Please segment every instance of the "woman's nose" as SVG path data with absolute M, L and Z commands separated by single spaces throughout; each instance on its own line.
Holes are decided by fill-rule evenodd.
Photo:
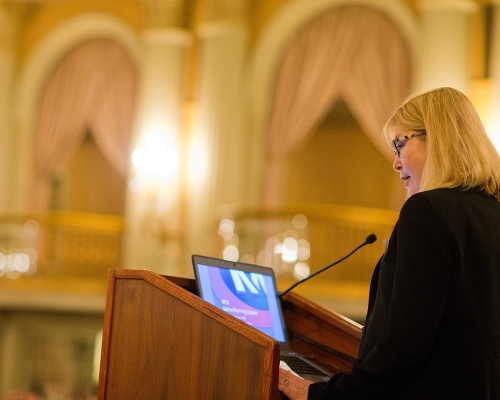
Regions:
M 400 157 L 396 155 L 393 164 L 393 168 L 395 171 L 399 171 L 400 170 L 402 166 L 401 162 Z

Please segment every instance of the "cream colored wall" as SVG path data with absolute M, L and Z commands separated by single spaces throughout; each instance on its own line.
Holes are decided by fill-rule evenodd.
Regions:
M 125 197 L 127 186 L 126 178 L 118 173 L 108 162 L 100 151 L 91 137 L 87 135 L 78 152 L 74 155 L 67 168 L 67 172 L 63 175 L 67 193 L 67 200 L 63 202 L 61 209 L 73 211 L 117 215 L 124 215 L 125 205 Z
M 368 138 L 349 111 L 346 105 L 342 103 L 337 105 L 311 135 L 309 139 L 300 149 L 290 156 L 286 164 L 286 176 L 283 189 L 284 202 L 298 204 L 305 203 L 323 203 L 391 209 L 399 209 L 405 198 L 405 188 L 392 168 L 392 161 L 383 156 Z M 393 187 L 396 192 L 397 200 L 394 199 Z
M 255 14 L 253 20 L 253 28 L 252 37 L 255 39 L 259 35 L 269 22 L 280 10 L 284 6 L 292 2 L 289 0 L 255 0 Z M 402 3 L 406 4 L 415 14 L 417 11 L 417 4 L 418 0 L 403 0 Z
M 78 1 L 50 2 L 33 2 L 26 5 L 20 5 L 20 21 L 19 44 L 17 48 L 19 61 L 22 62 L 38 43 L 55 27 L 71 18 L 84 13 L 90 12 L 94 13 L 99 12 L 108 14 L 118 18 L 138 32 L 145 25 L 145 12 L 143 4 L 137 0 L 76 0 Z
M 20 16 L 20 27 L 19 44 L 17 48 L 18 58 L 21 62 L 40 39 L 48 33 L 53 27 L 67 19 L 85 12 L 102 12 L 111 14 L 122 20 L 139 32 L 146 24 L 146 14 L 144 3 L 138 0 L 78 0 L 65 2 L 35 2 L 26 4 L 16 5 L 17 12 Z M 255 41 L 269 22 L 290 0 L 257 0 L 249 2 L 248 11 L 250 15 L 247 21 L 251 44 Z M 478 75 L 482 69 L 483 16 L 482 12 L 474 14 L 472 21 L 472 33 L 471 40 L 473 44 L 473 54 L 470 59 L 474 76 Z M 198 1 L 192 6 L 190 17 L 186 24 L 195 29 L 206 16 L 206 1 Z M 418 0 L 402 0 L 416 16 L 418 14 Z M 491 4 L 491 0 L 477 0 L 478 5 Z

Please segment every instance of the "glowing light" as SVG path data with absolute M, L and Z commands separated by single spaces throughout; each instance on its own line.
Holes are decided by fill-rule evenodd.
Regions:
M 231 232 L 233 231 L 235 227 L 235 222 L 230 219 L 222 219 L 219 225 L 219 229 L 224 232 Z
M 223 251 L 223 259 L 230 261 L 238 261 L 239 257 L 239 251 L 237 247 L 233 245 L 228 245 L 230 246 L 226 246 Z
M 233 235 L 235 224 L 231 219 L 224 219 L 220 221 L 218 233 L 226 239 L 230 239 Z
M 300 280 L 305 278 L 310 275 L 310 269 L 308 265 L 302 262 L 299 262 L 295 265 L 294 270 L 294 275 L 295 279 Z
M 140 193 L 142 190 L 144 185 L 142 183 L 140 178 L 138 177 L 134 177 L 129 180 L 129 184 L 128 185 L 130 190 L 135 193 Z
M 292 222 L 295 228 L 299 229 L 303 229 L 307 226 L 308 222 L 308 221 L 307 217 L 303 214 L 297 214 L 292 218 Z
M 16 270 L 20 272 L 20 273 L 24 273 L 28 271 L 30 265 L 30 261 L 28 255 L 24 253 L 19 253 L 18 255 L 17 253 L 13 259 L 13 264 L 14 270 Z
M 267 239 L 265 246 L 265 250 L 270 254 L 274 253 L 277 245 L 279 244 L 279 240 L 275 237 L 270 237 L 272 238 Z
M 30 219 L 26 221 L 24 225 L 24 230 L 27 234 L 32 235 L 36 235 L 39 231 L 39 224 L 36 220 L 32 219 Z
M 37 271 L 36 263 L 38 258 L 38 255 L 35 249 L 29 248 L 27 249 L 18 249 L 6 254 L 0 251 L 0 276 L 6 276 L 11 279 L 18 279 L 22 274 L 31 275 Z
M 488 135 L 491 141 L 499 153 L 500 151 L 500 117 L 496 116 L 495 116 L 493 117 L 492 117 L 490 122 L 488 131 Z
M 298 255 L 298 243 L 296 239 L 292 237 L 288 237 L 283 241 L 282 248 L 282 260 L 286 262 L 290 262 L 291 263 L 297 261 Z
M 500 132 L 496 132 L 496 134 L 492 137 L 490 138 L 493 144 L 499 153 L 500 153 Z
M 283 246 L 282 243 L 278 242 L 275 246 L 273 250 L 274 254 L 282 254 L 283 250 Z
M 178 163 L 179 158 L 176 152 L 166 142 L 163 136 L 158 133 L 150 133 L 145 138 L 143 146 L 136 148 L 132 154 L 132 161 L 134 165 L 136 165 L 140 173 L 147 177 L 152 177 L 160 179 L 166 179 L 171 175 Z
M 190 147 L 188 159 L 188 175 L 191 181 L 195 183 L 201 180 L 206 172 L 207 168 L 207 161 L 206 150 L 207 146 L 200 141 L 202 140 L 196 140 L 198 141 L 193 141 Z
M 6 267 L 7 272 L 15 271 L 14 261 L 17 254 L 15 253 L 11 254 L 10 254 L 7 256 Z
M 18 271 L 8 271 L 6 274 L 8 278 L 14 280 L 18 279 L 21 275 L 22 274 Z
M 297 255 L 299 260 L 303 261 L 309 259 L 310 255 L 310 245 L 308 241 L 304 239 L 300 239 L 299 241 L 298 239 L 298 250 Z

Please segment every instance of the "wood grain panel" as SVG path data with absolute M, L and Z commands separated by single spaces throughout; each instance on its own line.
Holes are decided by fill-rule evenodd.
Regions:
M 277 389 L 279 345 L 276 341 L 235 318 L 205 302 L 161 276 L 148 271 L 127 271 L 117 270 L 110 273 L 110 284 L 103 337 L 103 349 L 99 387 L 99 399 L 117 400 L 138 399 L 175 399 L 184 400 L 215 399 L 219 400 L 230 399 L 277 399 L 282 398 Z

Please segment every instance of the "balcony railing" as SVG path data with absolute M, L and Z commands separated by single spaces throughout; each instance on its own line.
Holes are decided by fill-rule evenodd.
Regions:
M 43 215 L 7 216 L 0 217 L 0 275 L 14 279 L 22 275 L 34 275 L 46 278 L 62 278 L 67 277 L 80 278 L 107 278 L 107 269 L 120 267 L 121 263 L 123 233 L 124 227 L 122 217 L 116 216 L 70 212 L 51 212 Z
M 383 239 L 388 239 L 398 216 L 397 212 L 393 211 L 360 207 L 332 205 L 312 205 L 291 206 L 274 210 L 268 209 L 223 210 L 219 226 L 218 253 L 229 258 L 237 256 L 240 260 L 272 267 L 278 277 L 278 281 L 291 281 L 302 278 L 344 256 L 364 241 L 367 236 L 373 233 L 379 238 L 375 243 L 362 249 L 356 254 L 325 273 L 317 282 L 333 282 L 337 283 L 356 282 L 369 283 L 374 266 L 384 251 Z
M 339 283 L 356 282 L 367 283 L 377 261 L 383 252 L 383 239 L 388 239 L 397 217 L 397 212 L 378 209 L 333 205 L 303 205 L 284 207 L 277 209 L 256 209 L 224 210 L 214 234 L 215 254 L 230 259 L 235 257 L 243 261 L 273 267 L 280 282 L 290 282 L 300 279 L 345 255 L 365 240 L 369 234 L 375 233 L 379 240 L 325 273 L 317 282 L 332 282 Z M 0 216 L 0 276 L 15 278 L 23 274 L 51 278 L 106 278 L 108 269 L 121 267 L 124 228 L 123 217 L 116 216 L 70 212 L 52 212 L 44 215 L 18 216 Z

